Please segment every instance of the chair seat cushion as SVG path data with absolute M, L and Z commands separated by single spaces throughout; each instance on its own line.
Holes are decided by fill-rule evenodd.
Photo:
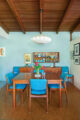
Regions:
M 68 74 L 68 77 L 72 77 L 73 75 L 72 74 Z
M 31 94 L 40 95 L 46 94 L 46 90 L 32 90 L 31 88 Z
M 14 77 L 20 73 L 14 72 Z
M 27 85 L 25 84 L 16 84 L 16 89 L 25 89 Z M 8 88 L 13 89 L 13 85 L 12 85 Z
M 55 88 L 55 89 L 59 88 L 59 84 L 49 84 L 48 87 L 51 88 Z M 64 88 L 62 84 L 61 87 L 62 88 Z

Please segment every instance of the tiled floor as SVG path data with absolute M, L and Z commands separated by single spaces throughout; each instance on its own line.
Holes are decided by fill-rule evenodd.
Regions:
M 0 88 L 1 88 L 6 85 L 6 81 L 0 81 Z

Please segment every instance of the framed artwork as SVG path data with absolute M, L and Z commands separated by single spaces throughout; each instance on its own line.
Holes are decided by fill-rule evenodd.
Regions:
M 74 51 L 70 51 L 70 57 L 73 61 L 74 57 Z
M 5 48 L 1 47 L 0 48 L 0 56 L 5 56 Z
M 31 62 L 31 54 L 25 53 L 24 56 L 24 63 L 26 64 L 30 64 Z
M 80 57 L 79 56 L 75 56 L 74 61 L 74 62 L 76 65 L 80 65 Z
M 57 52 L 33 52 L 33 62 L 46 63 L 55 63 L 59 62 L 59 54 L 61 53 Z
M 74 45 L 74 55 L 80 55 L 80 43 L 78 43 Z

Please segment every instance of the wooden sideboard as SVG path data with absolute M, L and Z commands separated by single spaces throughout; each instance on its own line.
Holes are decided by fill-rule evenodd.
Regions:
M 44 69 L 42 68 L 45 72 L 51 72 L 55 73 L 55 74 L 60 76 L 62 72 L 62 68 L 60 67 L 45 67 Z M 24 73 L 29 72 L 31 72 L 35 69 L 28 67 L 20 67 L 20 72 Z
M 20 67 L 19 71 L 23 73 L 27 72 L 31 72 L 32 70 L 32 68 L 28 67 Z
M 60 67 L 45 67 L 44 70 L 46 72 L 52 72 L 56 74 L 57 75 L 61 76 L 62 70 L 62 68 Z

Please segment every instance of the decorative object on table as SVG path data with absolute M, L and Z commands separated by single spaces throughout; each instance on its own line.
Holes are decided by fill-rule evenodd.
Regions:
M 39 35 L 35 36 L 32 38 L 32 42 L 33 41 L 37 43 L 42 44 L 51 42 L 51 38 L 41 34 Z
M 42 79 L 45 79 L 45 72 L 42 72 Z
M 0 47 L 0 56 L 5 56 L 5 48 L 4 47 Z
M 39 63 L 37 62 L 36 61 L 34 67 L 36 71 L 37 72 L 35 73 L 39 75 L 39 70 L 41 67 Z
M 35 74 L 36 72 L 35 77 L 39 78 L 39 76 L 40 78 L 42 74 L 43 79 L 45 75 L 44 70 L 45 66 L 40 66 L 40 65 L 37 61 L 34 66 L 35 70 L 34 71 Z M 42 68 L 41 70 L 39 69 Z M 44 74 L 43 75 L 43 73 L 44 73 Z
M 35 74 L 35 78 L 40 78 L 41 76 L 41 74 Z
M 74 58 L 74 62 L 76 65 L 80 65 L 80 56 L 75 56 Z
M 76 56 L 80 55 L 80 43 L 78 43 L 74 45 L 74 55 Z
M 31 63 L 31 54 L 25 53 L 24 56 L 24 62 L 26 65 Z

